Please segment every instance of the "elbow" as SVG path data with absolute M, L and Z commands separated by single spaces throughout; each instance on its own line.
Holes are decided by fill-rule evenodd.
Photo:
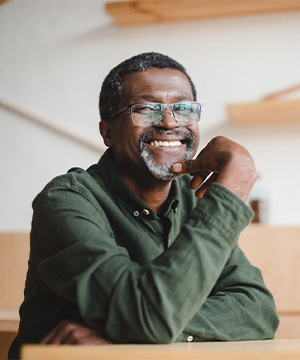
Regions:
M 278 328 L 280 321 L 280 320 L 276 311 L 276 309 L 268 318 L 265 322 L 266 325 L 264 333 L 264 339 L 273 339 Z
M 278 328 L 280 320 L 279 319 L 276 309 L 275 304 L 270 305 L 270 303 L 268 307 L 262 307 L 260 312 L 260 316 L 256 318 L 256 338 L 253 340 L 260 340 L 273 339 Z
M 170 323 L 168 322 L 164 319 L 160 319 L 160 320 L 148 325 L 143 327 L 142 331 L 144 339 L 143 342 L 151 343 L 156 344 L 169 344 L 175 341 L 178 336 L 178 331 L 176 331 L 176 326 L 170 326 Z
M 265 327 L 264 328 L 264 339 L 273 339 L 278 328 L 280 321 L 276 308 L 276 306 L 273 297 L 271 297 L 270 301 L 266 303 L 264 307 L 262 307 L 262 312 L 261 310 L 262 317 L 264 320 Z

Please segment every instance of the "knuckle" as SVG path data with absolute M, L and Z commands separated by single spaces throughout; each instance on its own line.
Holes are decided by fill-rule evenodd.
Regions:
M 193 163 L 191 161 L 187 160 L 185 164 L 185 167 L 188 172 L 193 170 Z
M 64 326 L 65 330 L 69 332 L 73 332 L 75 328 L 75 324 L 74 322 L 66 321 L 65 320 Z
M 194 161 L 192 160 L 186 160 L 185 165 L 185 170 L 188 172 L 190 172 L 194 170 L 195 166 Z

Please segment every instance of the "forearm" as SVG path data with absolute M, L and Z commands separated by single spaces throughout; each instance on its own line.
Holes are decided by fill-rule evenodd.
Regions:
M 221 276 L 211 294 L 186 327 L 184 331 L 176 341 L 186 341 L 187 336 L 192 335 L 195 341 L 228 341 L 251 340 L 270 339 L 274 337 L 279 321 L 273 297 L 265 286 L 259 269 L 251 265 L 238 247 L 236 247 Z

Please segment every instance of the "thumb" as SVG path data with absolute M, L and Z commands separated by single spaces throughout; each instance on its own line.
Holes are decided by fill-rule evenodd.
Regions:
M 175 163 L 172 165 L 172 169 L 174 173 L 179 174 L 183 174 L 187 173 L 192 174 L 198 172 L 196 160 L 186 160 L 186 161 Z

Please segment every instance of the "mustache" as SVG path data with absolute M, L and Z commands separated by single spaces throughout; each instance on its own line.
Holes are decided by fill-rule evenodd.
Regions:
M 171 130 L 156 129 L 149 131 L 145 131 L 139 135 L 139 143 L 140 145 L 148 141 L 152 138 L 157 135 L 163 135 L 176 136 L 185 139 L 188 146 L 194 143 L 195 140 L 193 134 L 187 130 L 188 131 L 176 130 L 177 129 Z

